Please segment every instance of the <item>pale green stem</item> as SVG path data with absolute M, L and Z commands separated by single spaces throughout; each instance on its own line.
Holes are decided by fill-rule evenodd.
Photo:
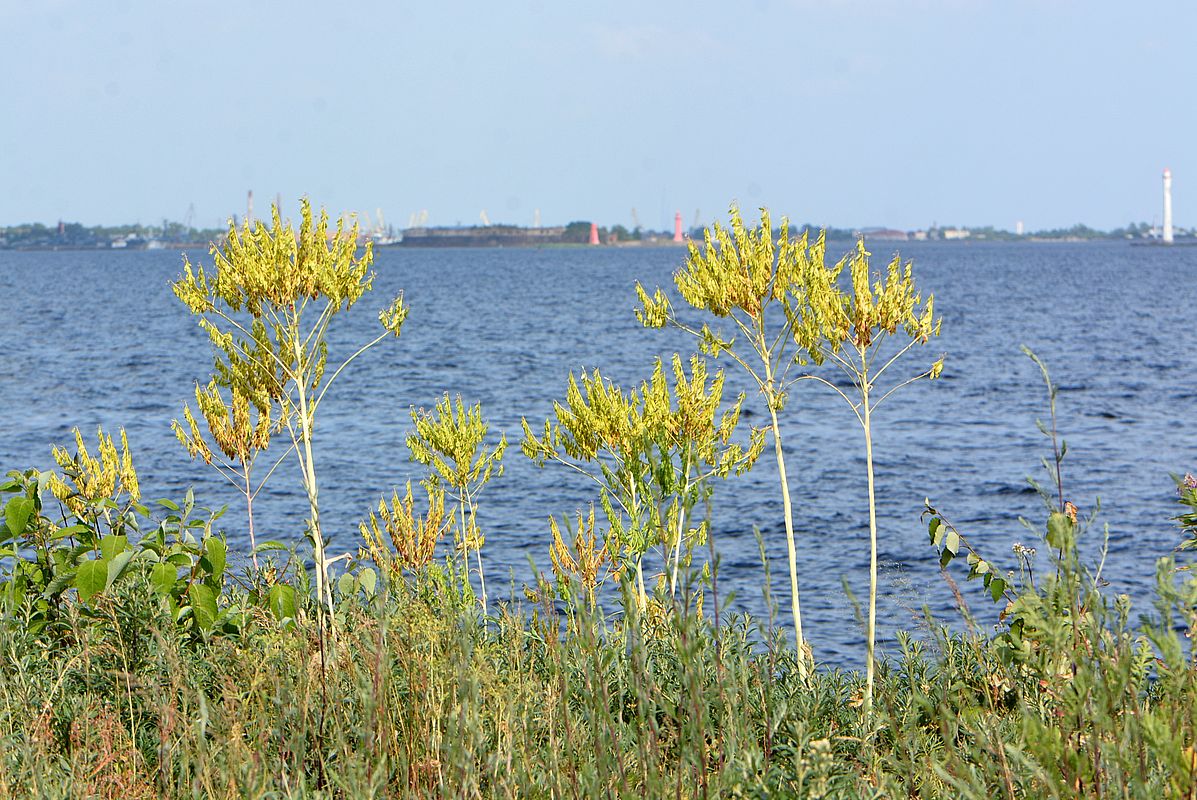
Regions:
M 298 389 L 300 406 L 301 439 L 304 451 L 301 457 L 303 481 L 309 501 L 313 539 L 314 557 L 316 564 L 315 578 L 318 602 L 323 605 L 326 599 L 327 568 L 323 537 L 319 521 L 317 484 L 311 443 L 312 433 L 309 416 L 306 386 L 306 376 L 303 369 L 302 353 L 300 349 L 299 336 L 294 336 L 293 341 L 297 373 L 295 382 Z M 328 593 L 328 606 L 331 610 L 331 593 Z M 294 322 L 298 331 L 298 319 Z
M 675 596 L 685 524 L 686 516 L 683 512 L 685 501 L 685 496 L 689 490 L 689 478 L 690 474 L 689 453 L 688 448 L 683 459 L 685 482 L 683 486 L 682 498 L 679 503 L 675 550 L 670 585 L 671 596 Z
M 641 614 L 647 608 L 647 598 L 642 568 L 643 552 L 636 554 L 636 566 L 639 594 L 639 602 Z M 630 522 L 634 527 L 639 521 L 639 511 L 636 490 L 636 485 L 634 480 L 629 474 L 629 484 L 631 497 Z
M 877 532 L 874 481 L 873 450 L 871 432 L 871 407 L 869 393 L 871 388 L 866 367 L 862 373 L 861 389 L 862 393 L 863 424 L 866 447 L 866 460 L 868 491 L 870 538 L 870 564 L 869 611 L 867 627 L 866 683 L 863 707 L 866 715 L 871 714 L 874 683 L 874 675 L 875 667 L 874 658 L 876 631 L 876 602 L 878 575 L 877 570 Z
M 249 462 L 243 459 L 242 463 L 245 480 L 245 490 L 247 506 L 248 532 L 251 544 L 251 557 L 255 572 L 259 569 L 256 548 L 256 544 L 253 515 L 253 499 L 254 493 L 252 489 L 251 476 L 251 466 Z
M 466 515 L 468 511 L 471 524 L 474 518 L 474 509 L 468 488 L 463 488 L 461 497 L 462 511 L 462 540 L 464 545 L 469 541 Z M 479 546 L 475 551 L 479 577 L 481 602 L 482 607 L 485 615 L 488 605 L 481 555 L 481 550 Z M 468 549 L 466 555 L 468 565 Z
M 637 583 L 639 594 L 639 611 L 643 614 L 647 607 L 647 600 L 645 584 L 642 566 L 642 556 L 636 556 L 636 563 Z
M 807 658 L 805 652 L 805 641 L 803 637 L 800 607 L 795 538 L 793 527 L 792 511 L 779 426 L 775 409 L 771 405 L 770 410 L 772 429 L 775 445 L 775 454 L 781 486 L 783 505 L 783 514 L 786 531 L 792 605 L 797 649 L 799 676 L 805 678 L 807 674 Z

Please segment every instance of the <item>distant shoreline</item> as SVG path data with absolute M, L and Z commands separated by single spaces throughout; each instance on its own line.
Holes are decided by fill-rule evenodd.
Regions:
M 1197 238 L 1178 239 L 1170 244 L 1151 239 L 1116 239 L 1071 237 L 1063 238 L 1026 237 L 1019 239 L 976 238 L 947 240 L 923 239 L 871 238 L 866 235 L 860 238 L 871 244 L 964 245 L 1008 244 L 1125 244 L 1135 247 L 1169 248 L 1174 247 L 1197 247 Z M 668 249 L 685 248 L 691 239 L 679 243 L 668 240 L 640 241 L 633 240 L 597 245 L 572 242 L 550 242 L 531 244 L 420 244 L 387 243 L 374 245 L 378 250 L 509 249 L 539 250 L 546 249 Z M 0 246 L 0 252 L 135 252 L 207 250 L 212 243 L 194 243 L 174 242 L 152 247 L 124 247 L 51 245 L 14 247 Z M 838 237 L 827 239 L 832 242 L 855 242 L 855 238 Z

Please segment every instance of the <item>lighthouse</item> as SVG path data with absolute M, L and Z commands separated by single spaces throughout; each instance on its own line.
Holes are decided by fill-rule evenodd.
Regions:
M 674 233 L 672 241 L 676 243 L 682 243 L 683 241 L 682 216 L 680 211 L 675 212 L 674 229 Z
M 1165 168 L 1163 172 L 1163 242 L 1166 244 L 1173 244 L 1172 203 L 1171 191 L 1172 181 L 1172 176 L 1169 168 Z

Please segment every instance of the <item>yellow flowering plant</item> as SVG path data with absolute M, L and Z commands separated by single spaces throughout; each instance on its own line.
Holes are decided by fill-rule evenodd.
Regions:
M 327 212 L 314 217 L 309 200 L 302 200 L 300 230 L 280 218 L 278 207 L 272 209 L 271 224 L 246 222 L 240 229 L 230 223 L 226 241 L 211 248 L 214 265 L 208 270 L 184 260 L 184 274 L 172 285 L 175 294 L 199 320 L 216 350 L 215 381 L 218 386 L 243 393 L 256 408 L 274 407 L 297 455 L 310 513 L 308 528 L 314 554 L 316 594 L 321 606 L 332 606 L 332 593 L 328 577 L 330 561 L 325 554 L 327 540 L 320 521 L 317 477 L 312 446 L 316 413 L 334 382 L 351 362 L 388 336 L 398 336 L 408 311 L 401 295 L 378 314 L 382 332 L 349 355 L 326 377 L 328 328 L 335 316 L 351 308 L 372 286 L 372 248 L 369 243 L 359 252 L 357 221 L 347 227 L 343 218 L 330 230 Z M 189 425 L 185 436 L 194 446 L 197 432 Z
M 554 419 L 548 420 L 539 436 L 524 419 L 522 451 L 540 467 L 552 460 L 590 478 L 600 486 L 600 502 L 610 525 L 602 548 L 596 549 L 592 525 L 578 522 L 572 569 L 568 550 L 554 520 L 554 564 L 559 574 L 563 571 L 576 573 L 590 592 L 598 584 L 586 565 L 608 565 L 617 572 L 629 567 L 635 574 L 640 607 L 648 602 L 642 562 L 648 550 L 659 543 L 664 550 L 662 575 L 672 596 L 676 591 L 679 565 L 692 546 L 706 537 L 710 520 L 691 528 L 691 508 L 710 492 L 710 479 L 743 473 L 752 466 L 764 446 L 763 431 L 752 429 L 746 444 L 734 441 L 743 395 L 722 412 L 724 377 L 720 371 L 708 383 L 705 363 L 697 357 L 691 359 L 689 376 L 679 355 L 672 357 L 672 385 L 659 358 L 650 379 L 629 392 L 604 379 L 599 371 L 570 375 L 565 402 L 554 402 Z
M 924 299 L 914 286 L 911 263 L 894 256 L 882 274 L 873 275 L 864 241 L 858 241 L 852 252 L 830 267 L 810 263 L 801 313 L 817 333 L 812 348 L 808 334 L 795 332 L 797 346 L 810 350 L 815 361 L 835 368 L 844 381 L 835 382 L 815 373 L 801 376 L 796 380 L 814 380 L 834 392 L 847 403 L 861 427 L 865 441 L 870 543 L 869 596 L 866 641 L 866 682 L 863 704 L 866 712 L 871 711 L 875 668 L 877 569 L 877 532 L 873 440 L 873 416 L 878 408 L 897 391 L 917 381 L 938 378 L 943 368 L 943 355 L 925 368 L 886 384 L 882 381 L 913 348 L 923 345 L 940 332 L 941 319 L 935 316 L 933 295 Z
M 813 265 L 822 265 L 826 246 L 822 235 L 812 243 L 806 234 L 793 238 L 787 218 L 783 218 L 775 240 L 769 212 L 762 208 L 760 225 L 748 228 L 738 208 L 732 206 L 728 228 L 717 223 L 704 231 L 702 245 L 690 241 L 685 264 L 674 275 L 675 288 L 689 306 L 715 320 L 694 324 L 688 314 L 679 314 L 664 291 L 658 288 L 652 295 L 638 282 L 635 289 L 640 303 L 635 315 L 648 328 L 676 327 L 698 339 L 702 352 L 711 357 L 728 356 L 751 378 L 764 400 L 771 421 L 769 426 L 780 484 L 787 546 L 793 620 L 800 672 L 807 674 L 807 644 L 803 635 L 793 515 L 779 417 L 788 399 L 787 384 L 790 368 L 803 359 L 816 358 L 819 329 L 802 313 L 807 289 L 805 283 Z
M 447 394 L 430 410 L 412 408 L 411 413 L 414 429 L 406 441 L 412 459 L 430 469 L 426 482 L 431 505 L 437 505 L 437 495 L 442 513 L 445 491 L 451 492 L 456 500 L 456 508 L 449 518 L 457 518 L 455 530 L 456 545 L 468 567 L 470 552 L 474 554 L 480 589 L 479 599 L 484 612 L 487 607 L 487 595 L 481 551 L 486 539 L 476 520 L 478 496 L 492 478 L 503 474 L 502 458 L 508 445 L 504 434 L 492 448 L 485 445 L 490 424 L 482 417 L 480 402 L 468 408 L 459 394 L 453 403 Z

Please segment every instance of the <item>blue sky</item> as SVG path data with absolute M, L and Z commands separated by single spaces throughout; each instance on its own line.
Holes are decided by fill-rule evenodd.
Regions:
M 822 225 L 918 228 L 933 223 L 1045 229 L 1085 222 L 1103 228 L 1160 217 L 1160 172 L 1172 167 L 1177 224 L 1197 225 L 1197 3 L 985 0 L 808 0 L 744 2 L 244 2 L 16 2 L 0 0 L 0 61 L 5 87 L 0 122 L 0 225 L 63 219 L 91 224 L 183 218 L 192 206 L 196 225 L 211 226 L 242 210 L 251 187 L 260 207 L 280 193 L 289 214 L 302 194 L 334 211 L 382 209 L 389 222 L 405 226 L 411 214 L 427 208 L 430 224 L 476 223 L 483 208 L 494 221 L 530 224 L 537 208 L 545 225 L 583 219 L 630 225 L 633 207 L 647 227 L 671 226 L 675 209 L 687 220 L 722 217 L 731 202 Z

